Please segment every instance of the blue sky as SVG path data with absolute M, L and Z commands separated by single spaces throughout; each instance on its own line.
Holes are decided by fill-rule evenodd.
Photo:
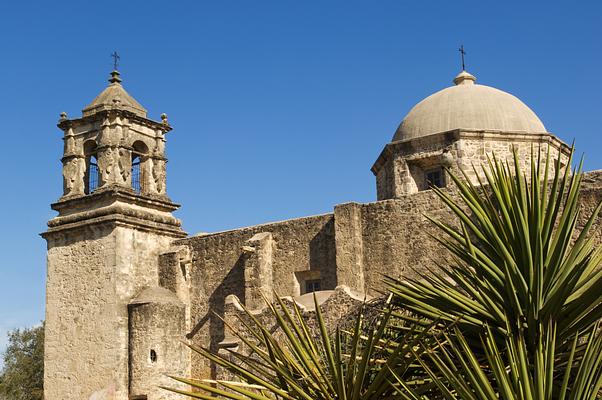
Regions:
M 467 51 L 467 68 L 480 82 L 516 94 L 538 114 L 548 129 L 586 153 L 586 169 L 602 169 L 602 2 L 426 1 L 215 1 L 166 2 L 148 1 L 118 2 L 5 2 L 0 17 L 0 64 L 3 156 L 0 160 L 2 227 L 0 231 L 0 349 L 7 329 L 32 325 L 44 318 L 45 243 L 38 235 L 54 214 L 48 206 L 61 195 L 61 133 L 55 126 L 61 110 L 73 117 L 104 88 L 111 68 L 110 53 L 116 50 L 121 54 L 121 71 L 126 89 L 147 108 L 154 119 L 166 111 L 175 130 L 168 136 L 168 191 L 173 200 L 184 205 L 178 213 L 188 233 L 219 230 L 331 211 L 334 204 L 349 201 L 375 201 L 375 184 L 370 168 L 386 142 L 390 140 L 399 122 L 417 101 L 449 85 L 461 67 L 457 48 L 463 43 Z

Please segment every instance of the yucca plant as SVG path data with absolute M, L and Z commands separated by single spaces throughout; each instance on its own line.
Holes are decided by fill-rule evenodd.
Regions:
M 572 174 L 569 169 L 571 157 L 564 169 L 560 155 L 556 162 L 554 176 L 550 179 L 550 151 L 542 159 L 532 154 L 530 174 L 524 174 L 515 151 L 513 164 L 492 158 L 482 170 L 486 180 L 475 186 L 467 179 L 450 174 L 458 189 L 457 196 L 434 187 L 435 192 L 457 218 L 457 224 L 432 220 L 443 237 L 434 237 L 454 256 L 451 265 L 442 265 L 438 273 L 419 274 L 419 279 L 399 280 L 387 278 L 386 282 L 398 303 L 420 316 L 445 322 L 453 327 L 436 347 L 429 343 L 422 346 L 424 356 L 415 355 L 439 389 L 435 396 L 425 396 L 414 393 L 404 394 L 405 399 L 538 399 L 599 399 L 602 382 L 602 339 L 598 322 L 602 317 L 602 252 L 592 231 L 600 210 L 600 203 L 578 231 L 581 166 Z
M 598 268 L 602 260 L 602 248 L 597 246 L 592 227 L 600 211 L 599 204 L 578 233 L 580 184 L 582 179 L 581 166 L 574 173 L 570 173 L 570 156 L 567 166 L 563 166 L 560 155 L 556 162 L 553 177 L 548 177 L 551 167 L 549 151 L 543 158 L 532 155 L 530 174 L 524 174 L 520 167 L 518 156 L 514 151 L 514 164 L 493 159 L 482 169 L 486 180 L 475 186 L 467 179 L 450 174 L 458 190 L 458 197 L 438 188 L 432 188 L 458 219 L 458 224 L 430 219 L 439 229 L 439 235 L 434 236 L 454 257 L 453 263 L 441 267 L 439 273 L 420 273 L 417 279 L 385 279 L 389 288 L 403 306 L 421 316 L 457 324 L 463 330 L 480 332 L 484 323 L 504 337 L 508 324 L 521 323 L 524 328 L 528 347 L 536 346 L 541 324 L 556 323 L 557 345 L 565 344 L 579 331 L 584 332 L 602 317 L 602 270 Z
M 388 304 L 373 317 L 367 318 L 365 302 L 360 308 L 349 331 L 338 328 L 332 334 L 328 330 L 315 295 L 315 326 L 311 325 L 296 304 L 288 305 L 276 295 L 276 303 L 265 302 L 276 328 L 267 325 L 245 308 L 243 318 L 239 318 L 240 330 L 226 324 L 231 333 L 239 340 L 248 351 L 229 350 L 228 357 L 201 347 L 190 348 L 234 376 L 236 380 L 197 380 L 175 377 L 177 381 L 190 385 L 191 391 L 164 388 L 193 398 L 208 399 L 220 398 L 265 400 L 269 399 L 306 400 L 324 400 L 337 399 L 356 400 L 401 399 L 404 392 L 414 389 L 418 392 L 425 386 L 422 382 L 404 381 L 400 378 L 411 376 L 411 369 L 419 366 L 414 357 L 421 344 L 428 343 L 424 328 L 418 324 L 414 330 L 390 323 L 392 312 Z
M 574 335 L 568 352 L 560 355 L 556 353 L 556 326 L 552 322 L 546 327 L 542 327 L 535 344 L 535 351 L 531 353 L 523 330 L 517 327 L 509 327 L 508 332 L 514 332 L 507 335 L 501 346 L 496 341 L 491 329 L 486 326 L 481 337 L 481 345 L 477 350 L 456 326 L 450 333 L 444 334 L 445 341 L 434 349 L 431 343 L 424 346 L 424 352 L 416 357 L 438 388 L 435 396 L 422 396 L 410 391 L 402 393 L 406 400 L 448 399 L 477 400 L 545 400 L 549 399 L 568 400 L 594 400 L 602 398 L 602 336 L 599 323 L 592 325 L 586 333 Z

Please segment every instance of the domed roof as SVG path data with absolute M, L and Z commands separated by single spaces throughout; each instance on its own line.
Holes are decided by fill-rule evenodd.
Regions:
M 457 129 L 484 130 L 491 130 L 509 132 L 541 133 L 546 132 L 544 125 L 533 111 L 515 96 L 489 86 L 475 84 L 477 78 L 463 70 L 454 80 L 455 86 L 449 87 L 431 95 L 413 107 L 401 123 L 394 136 L 393 141 L 404 140 Z
M 119 72 L 115 70 L 111 74 L 111 78 L 109 79 L 110 85 L 101 92 L 87 107 L 83 109 L 83 115 L 84 117 L 95 114 L 100 111 L 113 109 L 116 108 L 129 111 L 139 116 L 143 117 L 147 117 L 147 110 L 128 93 L 126 91 L 121 84 L 121 80 Z

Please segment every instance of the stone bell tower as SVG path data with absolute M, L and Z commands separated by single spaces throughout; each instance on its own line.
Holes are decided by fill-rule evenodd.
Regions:
M 50 207 L 59 214 L 48 222 L 48 230 L 41 235 L 47 240 L 47 263 L 45 365 L 45 399 L 58 400 L 99 398 L 126 400 L 129 396 L 128 304 L 146 288 L 158 286 L 158 255 L 167 250 L 174 239 L 186 236 L 179 221 L 171 213 L 179 207 L 171 201 L 166 192 L 165 136 L 171 129 L 165 114 L 161 115 L 161 122 L 148 119 L 146 110 L 122 87 L 119 71 L 112 71 L 108 86 L 84 109 L 81 118 L 70 119 L 62 112 L 58 126 L 64 132 L 63 177 L 63 196 Z

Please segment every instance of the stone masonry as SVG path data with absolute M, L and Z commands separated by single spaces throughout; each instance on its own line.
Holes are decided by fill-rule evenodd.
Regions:
M 171 127 L 164 113 L 159 122 L 148 119 L 146 110 L 124 90 L 118 71 L 112 72 L 109 86 L 75 120 L 62 113 L 58 126 L 64 132 L 63 195 L 51 206 L 59 214 L 49 221 L 45 234 L 48 250 L 45 359 L 45 399 L 50 400 L 113 399 L 179 399 L 157 385 L 178 386 L 164 374 L 216 379 L 224 376 L 222 371 L 188 351 L 182 340 L 217 351 L 241 345 L 224 329 L 223 319 L 233 321 L 243 305 L 262 316 L 265 310 L 262 294 L 270 301 L 274 293 L 300 305 L 310 317 L 313 311 L 312 292 L 316 293 L 331 326 L 366 298 L 377 295 L 384 274 L 404 279 L 446 260 L 446 255 L 432 236 L 438 233 L 425 215 L 448 221 L 453 217 L 429 187 L 438 186 L 454 195 L 448 172 L 463 174 L 476 185 L 485 177 L 480 168 L 492 156 L 512 162 L 513 150 L 524 168 L 548 153 L 567 168 L 569 147 L 546 129 L 534 113 L 515 96 L 477 83 L 476 78 L 463 70 L 452 86 L 430 96 L 411 110 L 373 165 L 377 189 L 377 202 L 336 204 L 332 213 L 220 232 L 187 236 L 172 213 L 179 207 L 167 196 L 165 138 Z M 602 198 L 602 173 L 592 171 L 586 175 L 581 197 L 585 216 Z

